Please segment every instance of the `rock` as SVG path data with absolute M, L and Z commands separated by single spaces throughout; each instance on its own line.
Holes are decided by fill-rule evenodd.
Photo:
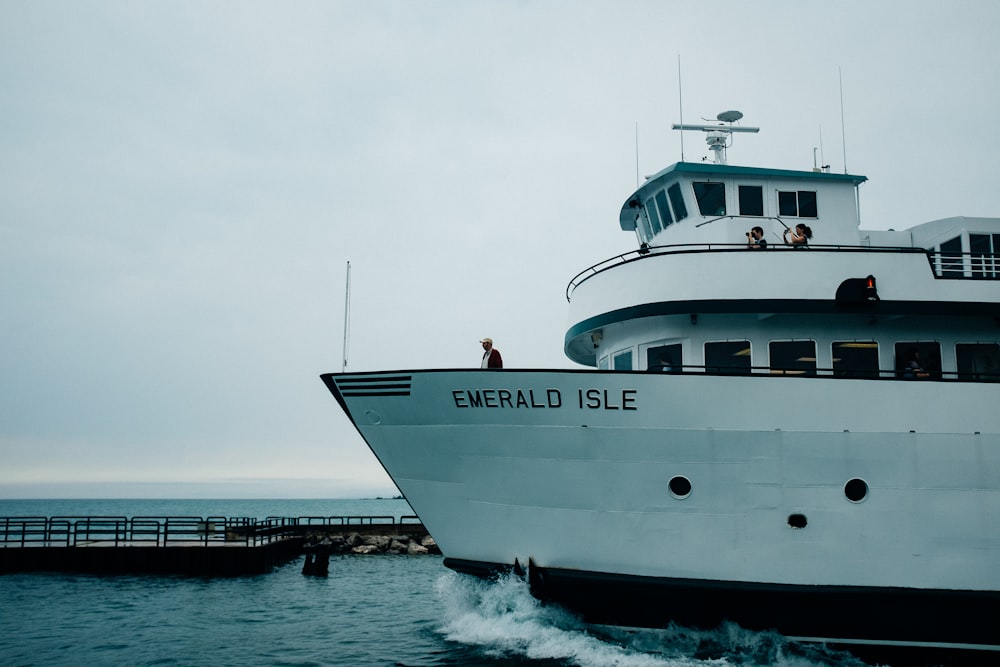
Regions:
M 390 543 L 390 539 L 388 536 L 376 535 L 363 537 L 363 544 L 376 547 L 378 551 L 384 551 L 388 549 Z
M 364 545 L 356 546 L 351 549 L 351 552 L 357 554 L 368 554 L 379 553 L 379 548 L 373 545 L 366 544 Z
M 416 541 L 411 541 L 408 546 L 406 552 L 409 555 L 414 555 L 425 554 L 429 553 L 429 549 L 415 542 Z
M 352 547 L 356 547 L 363 544 L 363 539 L 358 533 L 354 532 L 349 534 L 345 539 L 345 541 L 348 545 Z

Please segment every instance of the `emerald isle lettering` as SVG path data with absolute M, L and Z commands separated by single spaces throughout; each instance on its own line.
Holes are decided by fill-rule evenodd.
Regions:
M 519 389 L 458 389 L 451 392 L 456 408 L 536 409 L 556 409 L 570 406 L 586 410 L 618 410 L 633 411 L 637 410 L 637 389 L 610 390 L 605 388 L 579 388 L 576 392 L 575 401 L 565 405 L 561 391 L 555 388 L 539 389 Z

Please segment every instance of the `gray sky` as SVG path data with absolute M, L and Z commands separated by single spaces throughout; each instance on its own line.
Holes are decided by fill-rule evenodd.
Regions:
M 682 65 L 685 123 L 735 107 L 761 133 L 737 136 L 730 163 L 810 169 L 815 146 L 836 172 L 844 171 L 838 68 L 842 75 L 847 167 L 871 179 L 862 188 L 862 215 L 868 228 L 903 227 L 940 217 L 1000 215 L 994 163 L 1000 153 L 1000 52 L 995 48 L 1000 2 L 955 2 L 637 2 L 152 2 L 0 0 L 0 497 L 364 497 L 397 492 L 317 377 L 341 366 L 346 261 L 353 264 L 349 370 L 478 366 L 481 336 L 493 336 L 509 367 L 572 367 L 562 354 L 566 282 L 581 269 L 635 246 L 635 236 L 618 230 L 617 211 L 636 184 L 636 124 L 639 171 L 646 176 L 679 159 L 678 55 Z M 708 154 L 701 136 L 685 135 L 685 156 L 693 162 Z

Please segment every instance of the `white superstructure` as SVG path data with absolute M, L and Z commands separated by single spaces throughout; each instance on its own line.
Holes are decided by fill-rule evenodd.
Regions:
M 720 148 L 716 164 L 678 163 L 647 179 L 623 204 L 618 224 L 637 235 L 638 247 L 578 274 L 566 289 L 571 311 L 564 351 L 592 371 L 432 370 L 323 375 L 323 379 L 457 570 L 480 574 L 526 566 L 536 595 L 559 601 L 593 622 L 656 626 L 671 622 L 709 627 L 726 619 L 799 638 L 847 644 L 996 651 L 1000 646 L 1000 449 L 1000 218 L 949 218 L 898 231 L 862 231 L 856 195 L 862 176 L 730 166 L 724 156 L 725 136 L 737 118 L 729 111 L 720 126 L 703 126 L 710 144 Z M 785 229 L 811 227 L 814 236 L 807 246 L 784 245 Z M 760 227 L 768 247 L 750 247 L 747 232 Z

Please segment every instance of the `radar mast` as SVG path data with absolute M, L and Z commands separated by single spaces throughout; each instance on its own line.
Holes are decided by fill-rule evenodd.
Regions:
M 759 127 L 744 127 L 733 124 L 743 118 L 743 114 L 735 109 L 721 112 L 717 116 L 718 124 L 705 125 L 695 124 L 673 124 L 671 129 L 680 130 L 689 130 L 702 131 L 706 133 L 706 142 L 715 155 L 714 160 L 715 164 L 726 165 L 727 161 L 726 149 L 731 143 L 731 134 L 735 132 L 748 132 L 755 133 L 759 132 Z

